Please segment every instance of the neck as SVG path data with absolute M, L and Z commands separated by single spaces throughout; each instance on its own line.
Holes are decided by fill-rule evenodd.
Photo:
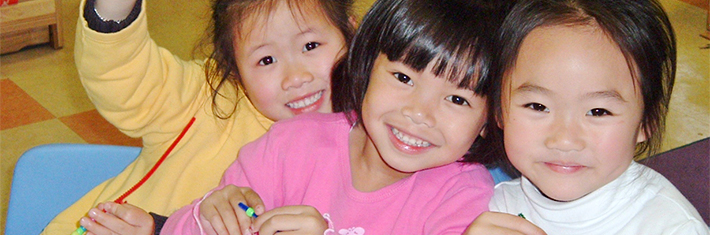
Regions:
M 394 169 L 385 163 L 377 150 L 371 139 L 362 125 L 356 125 L 350 133 L 349 146 L 351 174 L 353 187 L 359 191 L 366 192 L 370 192 L 378 190 L 394 183 L 414 173 L 401 172 Z

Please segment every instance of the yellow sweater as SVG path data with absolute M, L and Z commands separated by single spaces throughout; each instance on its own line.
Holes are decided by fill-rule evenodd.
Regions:
M 139 157 L 117 176 L 102 183 L 56 217 L 45 229 L 43 234 L 68 235 L 78 227 L 78 220 L 87 213 L 89 209 L 101 202 L 114 200 L 124 193 L 144 176 L 176 138 L 192 117 L 197 118 L 194 124 L 160 167 L 146 183 L 125 200 L 149 212 L 167 215 L 198 198 L 217 185 L 223 172 L 236 158 L 238 150 L 245 144 L 262 135 L 273 123 L 257 111 L 245 97 L 234 89 L 225 91 L 228 98 L 219 100 L 222 109 L 230 111 L 234 101 L 239 99 L 236 112 L 231 118 L 223 120 L 213 116 L 211 98 L 203 67 L 205 61 L 183 61 L 165 49 L 158 47 L 148 34 L 146 14 L 143 10 L 136 21 L 126 28 L 116 33 L 106 34 L 96 32 L 88 28 L 86 21 L 81 17 L 84 4 L 82 0 L 76 33 L 75 60 L 83 85 L 99 112 L 110 122 L 129 136 L 142 137 L 144 147 Z

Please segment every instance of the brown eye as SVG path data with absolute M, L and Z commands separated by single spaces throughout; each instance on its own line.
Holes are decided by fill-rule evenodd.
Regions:
M 303 52 L 310 51 L 316 48 L 321 44 L 317 42 L 307 42 L 309 43 L 305 44 L 302 50 Z
M 460 105 L 469 106 L 469 102 L 464 98 L 459 96 L 451 95 L 452 96 L 447 96 L 446 99 L 447 100 L 455 104 Z
M 588 111 L 586 115 L 591 116 L 599 117 L 601 116 L 612 115 L 612 113 L 605 109 L 601 108 L 596 108 Z
M 543 112 L 549 112 L 549 109 L 545 106 L 541 104 L 537 103 L 528 103 L 530 104 L 526 104 L 525 107 L 529 108 L 536 111 Z
M 396 72 L 392 74 L 395 76 L 394 77 L 398 79 L 401 82 L 411 86 L 413 83 L 410 77 L 402 73 Z
M 266 56 L 259 60 L 259 65 L 269 65 L 275 62 L 276 62 L 275 58 L 274 58 L 271 56 Z

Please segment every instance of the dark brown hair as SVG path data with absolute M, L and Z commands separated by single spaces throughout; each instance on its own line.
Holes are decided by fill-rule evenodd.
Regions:
M 227 118 L 234 114 L 237 102 L 233 101 L 235 105 L 228 112 L 217 106 L 217 100 L 220 95 L 220 90 L 225 86 L 232 86 L 238 89 L 243 88 L 236 61 L 234 44 L 235 36 L 241 35 L 246 28 L 239 22 L 248 22 L 248 18 L 262 15 L 267 16 L 274 10 L 278 3 L 285 1 L 291 10 L 295 13 L 301 13 L 306 9 L 311 10 L 314 6 L 341 32 L 345 39 L 344 45 L 349 45 L 354 35 L 355 29 L 351 22 L 352 17 L 354 17 L 352 10 L 353 0 L 214 0 L 212 4 L 212 16 L 206 38 L 212 48 L 205 65 L 205 71 L 208 83 L 212 92 L 212 110 L 217 117 Z M 245 98 L 240 95 L 237 99 Z
M 487 97 L 490 85 L 490 65 L 492 58 L 492 41 L 495 37 L 495 33 L 505 14 L 501 14 L 506 1 L 490 0 L 382 0 L 376 2 L 365 16 L 350 48 L 346 63 L 339 66 L 339 73 L 334 73 L 332 83 L 333 111 L 355 111 L 357 119 L 350 122 L 362 124 L 362 104 L 376 58 L 382 53 L 391 61 L 399 61 L 418 71 L 425 69 L 430 62 L 434 63 L 433 71 L 435 75 L 452 82 L 457 83 L 459 87 L 472 90 L 478 95 Z M 496 156 L 488 155 L 486 139 L 478 137 L 464 158 L 463 162 L 491 163 Z
M 582 25 L 594 25 L 602 30 L 618 45 L 626 59 L 635 83 L 639 84 L 643 98 L 643 106 L 642 127 L 648 140 L 639 144 L 635 156 L 638 161 L 644 152 L 649 155 L 655 154 L 660 146 L 676 71 L 676 39 L 670 22 L 660 3 L 655 0 L 521 0 L 510 12 L 500 29 L 499 38 L 497 42 L 499 51 L 495 65 L 498 80 L 494 83 L 492 115 L 491 121 L 497 121 L 502 115 L 501 97 L 504 77 L 514 67 L 522 42 L 531 31 L 539 27 L 559 25 L 573 26 Z M 489 128 L 491 136 L 501 140 L 493 142 L 502 145 L 502 130 L 496 127 Z

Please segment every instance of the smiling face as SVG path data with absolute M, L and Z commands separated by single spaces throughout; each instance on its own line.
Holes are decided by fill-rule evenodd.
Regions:
M 582 197 L 612 181 L 624 172 L 632 162 L 636 143 L 646 140 L 640 127 L 643 108 L 640 90 L 633 78 L 624 56 L 617 45 L 610 40 L 602 30 L 595 26 L 571 26 L 557 25 L 537 28 L 530 33 L 522 43 L 515 66 L 507 74 L 502 97 L 503 113 L 502 126 L 504 134 L 506 152 L 512 164 L 547 196 L 557 201 L 570 201 Z
M 432 72 L 433 62 L 420 73 L 401 62 L 391 62 L 381 53 L 375 61 L 362 105 L 362 118 L 364 127 L 369 136 L 365 145 L 363 155 L 373 162 L 381 162 L 380 166 L 387 171 L 397 172 L 406 174 L 425 169 L 440 166 L 454 162 L 464 155 L 480 132 L 485 122 L 486 108 L 486 99 L 477 95 L 471 90 L 457 87 L 457 84 L 449 82 L 444 78 L 435 76 Z
M 336 61 L 343 55 L 346 49 L 344 36 L 323 14 L 316 6 L 311 7 L 301 4 L 299 9 L 290 9 L 285 1 L 280 1 L 270 14 L 256 14 L 246 19 L 243 30 L 244 34 L 235 36 L 235 55 L 243 85 L 250 100 L 258 110 L 268 118 L 276 121 L 292 117 L 302 113 L 315 111 L 325 113 L 332 112 L 330 97 L 331 70 Z

